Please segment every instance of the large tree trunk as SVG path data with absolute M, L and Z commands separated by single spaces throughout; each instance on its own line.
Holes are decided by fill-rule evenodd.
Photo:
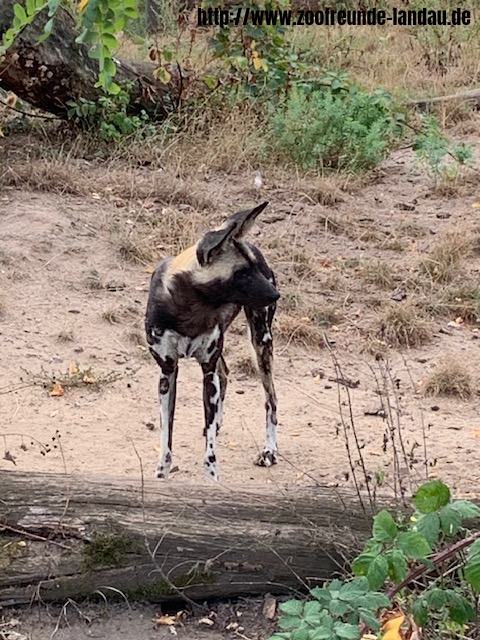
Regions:
M 78 34 L 73 17 L 62 7 L 57 13 L 52 32 L 48 39 L 39 44 L 38 39 L 48 18 L 43 11 L 30 26 L 26 27 L 7 52 L 6 57 L 0 64 L 0 87 L 13 92 L 22 99 L 34 106 L 63 117 L 67 115 L 67 101 L 81 98 L 95 101 L 101 94 L 101 89 L 95 88 L 98 72 L 98 61 L 88 57 L 88 49 L 83 45 L 74 42 Z M 132 110 L 139 112 L 143 110 L 152 115 L 163 119 L 177 101 L 181 79 L 172 74 L 172 82 L 167 86 L 154 79 L 153 66 L 147 63 L 133 64 L 118 60 L 116 82 L 127 86 L 132 98 Z M 0 37 L 11 25 L 13 18 L 13 7 L 15 0 L 0 0 Z
M 304 589 L 332 576 L 367 537 L 369 525 L 353 495 L 326 488 L 288 489 L 273 487 L 249 490 L 216 485 L 192 486 L 160 481 L 135 482 L 119 479 L 94 479 L 75 476 L 2 472 L 0 478 L 0 605 L 26 603 L 38 597 L 45 601 L 87 596 L 99 590 L 111 595 L 116 588 L 130 598 L 140 597 L 155 600 L 178 600 L 183 594 L 191 598 L 226 597 L 243 594 L 278 593 Z

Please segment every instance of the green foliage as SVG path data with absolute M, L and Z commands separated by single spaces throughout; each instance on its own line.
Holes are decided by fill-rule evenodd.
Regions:
M 277 106 L 273 107 L 269 129 L 272 151 L 300 167 L 311 168 L 319 167 L 355 171 L 366 170 L 379 164 L 386 155 L 394 141 L 403 134 L 405 117 L 396 107 L 390 94 L 382 90 L 370 93 L 355 85 L 351 85 L 342 77 L 331 74 L 323 79 L 327 85 L 309 92 L 303 89 L 295 89 Z
M 455 177 L 459 166 L 472 164 L 473 158 L 473 151 L 472 147 L 463 143 L 459 144 L 453 144 L 442 131 L 437 119 L 433 116 L 427 116 L 422 119 L 422 125 L 417 135 L 415 143 L 413 148 L 419 160 L 425 165 L 435 181 L 444 178 Z M 454 163 L 452 167 L 452 159 Z
M 381 627 L 379 611 L 386 608 L 395 610 L 394 596 L 398 593 L 402 600 L 402 613 L 409 619 L 414 618 L 417 624 L 445 637 L 448 630 L 458 631 L 465 637 L 466 625 L 476 621 L 475 603 L 469 588 L 480 594 L 480 538 L 470 537 L 465 543 L 466 548 L 470 545 L 466 561 L 455 556 L 460 547 L 459 535 L 467 536 L 468 532 L 462 528 L 465 519 L 480 518 L 480 508 L 465 500 L 452 501 L 449 488 L 440 480 L 424 483 L 418 490 L 412 500 L 416 510 L 408 521 L 401 515 L 396 519 L 386 509 L 379 512 L 373 520 L 372 536 L 367 542 L 363 552 L 352 562 L 352 571 L 355 577 L 344 580 L 336 579 L 326 585 L 310 590 L 310 600 L 291 600 L 281 605 L 282 616 L 279 622 L 280 631 L 269 640 L 321 640 L 360 639 L 360 623 L 376 633 Z M 413 580 L 420 569 L 426 577 L 421 588 Z M 451 556 L 457 561 L 457 567 L 452 571 L 448 562 Z M 454 536 L 458 542 L 448 548 L 444 544 Z M 391 598 L 381 591 L 387 588 Z M 435 565 L 437 555 L 442 564 Z
M 144 138 L 155 132 L 153 126 L 148 124 L 149 120 L 148 116 L 144 111 L 139 115 L 129 115 L 128 110 L 130 99 L 128 94 L 123 90 L 115 96 L 101 96 L 97 102 L 89 101 L 81 98 L 78 102 L 70 101 L 66 104 L 69 108 L 68 116 L 75 124 L 87 131 L 96 131 L 101 139 L 110 142 L 118 141 L 126 136 L 139 132 Z
M 128 20 L 132 20 L 138 18 L 137 0 L 80 0 L 77 8 L 78 14 L 77 26 L 82 31 L 76 41 L 87 46 L 90 57 L 98 60 L 99 70 L 98 81 L 95 86 L 101 87 L 108 93 L 115 95 L 121 93 L 121 88 L 113 79 L 116 74 L 117 67 L 114 57 L 114 53 L 118 46 L 117 34 L 125 28 Z M 44 32 L 40 38 L 40 42 L 44 41 L 50 34 L 52 30 L 56 13 L 61 5 L 60 0 L 26 0 L 25 5 L 18 3 L 14 4 L 14 15 L 12 27 L 6 31 L 0 44 L 0 57 L 4 54 L 24 28 L 41 12 L 48 10 L 45 19 Z
M 279 622 L 279 627 L 283 632 L 275 634 L 271 640 L 289 639 L 296 640 L 356 640 L 359 636 L 359 622 L 364 622 L 372 629 L 379 630 L 380 626 L 376 614 L 379 608 L 389 607 L 391 603 L 388 597 L 384 594 L 371 591 L 368 579 L 361 577 L 357 577 L 347 581 L 333 580 L 328 586 L 314 588 L 310 593 L 312 599 L 307 601 L 293 600 L 283 603 L 280 607 L 283 615 Z

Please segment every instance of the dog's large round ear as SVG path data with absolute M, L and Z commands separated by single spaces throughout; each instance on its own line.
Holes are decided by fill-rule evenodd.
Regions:
M 197 248 L 197 258 L 200 265 L 203 266 L 212 262 L 221 252 L 227 243 L 234 239 L 238 239 L 245 235 L 252 226 L 256 218 L 265 208 L 269 202 L 265 202 L 254 208 L 238 212 L 228 217 L 224 223 L 219 229 L 207 232 L 198 243 Z

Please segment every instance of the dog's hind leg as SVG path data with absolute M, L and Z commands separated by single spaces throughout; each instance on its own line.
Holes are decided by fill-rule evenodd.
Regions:
M 264 448 L 255 461 L 256 465 L 267 467 L 277 463 L 277 403 L 273 377 L 273 349 L 272 326 L 276 305 L 274 304 L 262 309 L 255 309 L 244 307 L 250 331 L 252 343 L 256 354 L 258 366 L 266 398 L 266 440 Z
M 224 404 L 228 383 L 228 379 L 229 369 L 222 355 L 220 357 L 217 364 L 217 372 L 219 376 L 220 388 L 220 397 L 219 418 L 217 426 L 217 435 L 223 423 L 224 408 Z
M 156 473 L 157 477 L 167 479 L 169 475 L 172 463 L 172 439 L 174 415 L 176 398 L 176 387 L 178 371 L 178 364 L 175 354 L 167 355 L 168 348 L 164 350 L 162 347 L 166 346 L 161 341 L 150 346 L 150 350 L 154 358 L 159 365 L 161 370 L 158 387 L 160 408 L 160 454 Z
M 204 433 L 206 440 L 206 446 L 204 462 L 205 474 L 211 480 L 218 480 L 218 474 L 216 452 L 216 437 L 221 425 L 223 414 L 223 400 L 226 390 L 226 377 L 227 371 L 225 363 L 222 357 L 223 341 L 223 333 L 218 325 L 212 333 L 209 341 L 201 353 L 195 354 L 202 368 L 203 374 L 203 397 L 205 421 Z

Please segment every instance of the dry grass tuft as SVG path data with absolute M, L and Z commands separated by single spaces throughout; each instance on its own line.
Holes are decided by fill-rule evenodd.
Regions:
M 104 288 L 103 280 L 100 273 L 95 269 L 91 269 L 85 274 L 84 281 L 86 288 L 92 290 L 100 290 Z
M 471 375 L 465 365 L 455 360 L 447 359 L 437 365 L 434 371 L 422 382 L 421 387 L 423 393 L 428 396 L 450 396 L 459 398 L 465 400 L 471 397 L 474 391 L 474 387 Z
M 12 262 L 12 260 L 8 253 L 4 250 L 0 248 L 0 265 L 5 266 L 9 266 Z
M 459 273 L 462 260 L 468 257 L 471 250 L 470 241 L 465 233 L 453 232 L 444 235 L 424 259 L 420 263 L 420 270 L 424 273 L 435 283 L 442 283 L 451 282 Z
M 111 324 L 123 324 L 134 321 L 139 316 L 139 310 L 135 306 L 128 304 L 121 305 L 113 305 L 107 308 L 102 314 L 102 318 Z
M 74 340 L 74 333 L 72 329 L 62 329 L 57 336 L 57 340 L 60 342 L 65 343 L 73 342 Z
M 398 305 L 388 305 L 379 316 L 377 321 L 376 336 L 382 341 L 393 347 L 416 347 L 426 343 L 431 339 L 432 333 L 432 326 L 415 305 L 410 302 L 406 302 Z
M 392 287 L 394 281 L 392 264 L 382 260 L 377 259 L 366 262 L 362 265 L 362 274 L 365 281 L 385 289 Z
M 465 321 L 475 323 L 480 320 L 480 285 L 474 281 L 464 281 L 434 291 L 423 303 L 425 310 L 430 314 L 434 316 L 448 317 L 452 319 L 461 318 Z
M 246 354 L 248 355 L 243 355 L 237 358 L 233 364 L 233 368 L 237 373 L 245 375 L 249 377 L 256 377 L 258 374 L 258 370 L 256 365 L 253 359 L 253 354 Z
M 324 331 L 307 317 L 299 317 L 281 313 L 276 316 L 275 323 L 275 334 L 279 339 L 284 341 L 288 344 L 294 344 L 312 348 L 321 348 L 325 347 Z

